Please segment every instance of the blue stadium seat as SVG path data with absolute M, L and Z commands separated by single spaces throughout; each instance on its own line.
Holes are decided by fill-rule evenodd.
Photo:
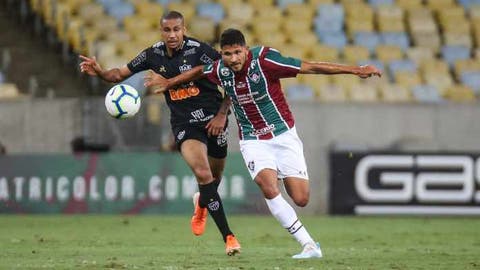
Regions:
M 375 32 L 356 32 L 354 35 L 354 44 L 362 46 L 368 48 L 368 49 L 372 55 L 374 54 L 375 50 L 375 49 L 380 42 L 380 38 L 378 34 Z
M 446 45 L 441 48 L 441 54 L 443 58 L 450 66 L 451 67 L 454 65 L 455 61 L 460 60 L 469 59 L 470 57 L 470 51 L 468 47 L 457 45 Z
M 368 0 L 368 2 L 371 6 L 376 7 L 384 5 L 394 5 L 394 0 Z
M 318 10 L 318 14 L 314 21 L 314 28 L 316 33 L 319 38 L 325 33 L 340 32 L 343 30 L 344 18 L 344 11 L 342 6 L 337 4 L 322 4 L 324 5 L 319 5 Z
M 457 0 L 457 1 L 464 9 L 468 9 L 469 8 L 473 5 L 480 5 L 480 0 Z
M 309 86 L 304 84 L 296 84 L 289 86 L 286 90 L 286 95 L 289 100 L 301 101 L 314 100 L 315 98 L 314 90 Z
M 118 5 L 125 3 L 125 1 L 123 0 L 97 0 L 98 3 L 102 5 L 107 12 L 112 8 Z
M 465 85 L 469 87 L 474 91 L 476 95 L 480 95 L 480 71 L 468 71 L 461 74 L 460 75 L 460 82 Z
M 403 59 L 401 60 L 392 60 L 389 64 L 389 69 L 391 77 L 395 77 L 393 76 L 398 72 L 404 72 L 415 73 L 417 70 L 417 66 L 415 62 L 413 60 L 409 59 Z
M 342 30 L 342 32 L 323 33 L 321 37 L 320 35 L 319 38 L 323 44 L 324 45 L 330 46 L 341 50 L 345 47 L 347 43 L 347 39 L 345 34 Z
M 427 103 L 440 103 L 444 102 L 443 98 L 440 96 L 439 92 L 434 86 L 430 85 L 417 85 L 412 88 L 413 97 L 414 96 L 417 101 Z
M 333 20 L 329 18 L 325 18 L 317 17 L 314 20 L 314 26 L 315 32 L 318 38 L 320 39 L 324 34 L 338 33 L 343 31 L 343 22 L 339 20 Z
M 380 39 L 381 43 L 388 45 L 392 45 L 399 46 L 402 50 L 405 53 L 410 47 L 410 41 L 407 33 L 403 32 L 383 32 L 385 33 L 380 33 Z
M 342 23 L 344 21 L 345 13 L 343 6 L 339 4 L 319 4 L 317 8 L 317 16 L 323 18 L 341 19 Z
M 197 15 L 200 17 L 207 17 L 212 19 L 215 23 L 219 23 L 224 18 L 225 14 L 225 12 L 222 5 L 218 3 L 199 3 L 197 6 Z
M 183 2 L 180 0 L 153 0 L 156 2 L 160 4 L 165 7 L 169 5 L 168 4 L 172 3 L 173 2 L 177 2 L 175 3 Z
M 277 6 L 282 9 L 284 9 L 287 5 L 292 4 L 303 4 L 304 2 L 304 0 L 277 0 L 276 3 L 277 1 Z
M 135 13 L 135 9 L 133 5 L 127 2 L 123 2 L 109 7 L 106 7 L 106 13 L 115 18 L 119 22 L 123 21 L 124 18 L 132 15 Z

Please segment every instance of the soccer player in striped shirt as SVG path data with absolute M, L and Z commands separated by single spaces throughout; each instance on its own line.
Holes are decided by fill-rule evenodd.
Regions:
M 299 219 L 293 207 L 283 198 L 276 181 L 282 179 L 286 190 L 296 205 L 302 207 L 306 206 L 309 200 L 309 179 L 303 151 L 303 145 L 297 134 L 294 123 L 294 119 L 281 89 L 280 78 L 294 77 L 298 74 L 353 74 L 363 78 L 374 76 L 381 76 L 381 71 L 373 66 L 352 66 L 333 63 L 305 61 L 283 56 L 275 49 L 261 46 L 249 49 L 241 32 L 235 29 L 227 29 L 222 33 L 220 42 L 222 58 L 209 65 L 197 67 L 168 80 L 158 75 L 146 75 L 145 86 L 157 86 L 156 92 L 160 93 L 173 86 L 183 82 L 204 77 L 224 88 L 227 97 L 222 105 L 224 110 L 231 104 L 239 127 L 240 149 L 246 165 L 252 177 L 262 191 L 268 207 L 272 214 L 280 223 L 303 247 L 302 252 L 292 257 L 296 259 L 321 258 L 322 254 L 319 244 L 315 242 Z M 215 134 L 220 131 L 210 127 L 209 132 Z M 219 116 L 218 121 L 223 121 Z

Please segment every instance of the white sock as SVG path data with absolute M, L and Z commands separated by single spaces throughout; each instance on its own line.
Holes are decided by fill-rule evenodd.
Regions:
M 272 199 L 265 199 L 268 207 L 273 216 L 280 222 L 281 226 L 285 228 L 302 246 L 310 242 L 314 242 L 309 234 L 306 229 L 298 218 L 295 211 L 287 201 L 279 194 L 278 196 Z

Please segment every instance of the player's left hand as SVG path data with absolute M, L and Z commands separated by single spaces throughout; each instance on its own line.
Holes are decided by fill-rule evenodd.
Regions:
M 226 122 L 227 117 L 226 116 L 225 114 L 218 113 L 217 115 L 208 122 L 205 128 L 207 129 L 207 132 L 209 136 L 217 136 L 223 132 Z
M 381 77 L 382 75 L 382 74 L 381 70 L 380 70 L 374 66 L 370 65 L 364 65 L 359 67 L 359 71 L 358 76 L 361 78 L 370 78 L 368 77 L 376 76 Z
M 152 89 L 155 94 L 159 94 L 165 92 L 167 88 L 167 86 L 168 80 L 161 75 L 156 73 L 151 70 L 149 70 L 144 77 L 144 86 L 146 87 L 150 87 L 154 88 Z

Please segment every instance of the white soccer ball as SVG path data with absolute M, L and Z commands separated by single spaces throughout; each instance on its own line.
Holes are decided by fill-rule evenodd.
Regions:
M 105 97 L 105 105 L 108 112 L 111 116 L 118 119 L 122 119 L 129 118 L 135 115 L 139 110 L 141 104 L 141 100 L 139 95 L 136 89 L 129 85 L 125 84 L 119 84 L 112 87 L 108 92 Z

